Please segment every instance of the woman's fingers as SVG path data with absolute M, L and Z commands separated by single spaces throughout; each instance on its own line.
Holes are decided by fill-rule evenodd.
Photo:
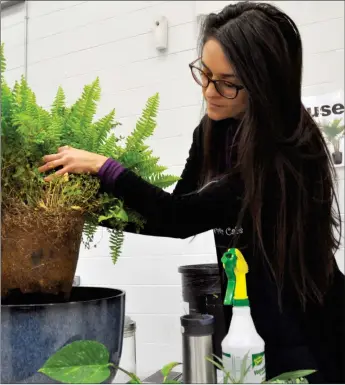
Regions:
M 48 182 L 52 181 L 55 178 L 69 173 L 68 172 L 69 167 L 67 166 L 65 166 L 65 167 L 59 170 L 53 174 L 46 177 L 43 179 L 47 182 Z
M 58 159 L 62 157 L 64 155 L 60 153 L 61 154 L 53 154 L 47 155 L 43 157 L 43 160 L 45 163 L 53 161 Z
M 45 160 L 47 163 L 40 167 L 38 169 L 39 172 L 45 172 L 60 166 L 63 166 L 65 162 L 63 157 L 61 157 L 57 158 L 57 157 L 53 155 L 46 156 L 48 157 L 52 157 L 48 159 L 52 159 L 50 161 Z
M 45 164 L 38 168 L 39 172 L 43 173 L 61 166 L 63 168 L 44 178 L 44 180 L 48 182 L 59 176 L 67 174 L 72 169 L 71 162 L 71 157 L 65 152 L 73 150 L 73 148 L 69 146 L 63 146 L 58 149 L 58 153 L 54 154 L 47 155 L 42 158 Z
M 69 146 L 63 146 L 58 149 L 58 153 L 44 156 L 42 160 L 46 163 L 38 168 L 39 172 L 46 172 L 56 168 L 62 165 L 62 169 L 57 171 L 52 175 L 47 176 L 44 180 L 50 180 L 56 176 L 63 175 L 67 172 L 72 173 L 84 174 L 87 173 L 96 174 L 101 166 L 103 165 L 107 158 L 103 156 L 78 149 L 73 148 Z
M 58 153 L 64 152 L 65 151 L 71 149 L 71 147 L 67 145 L 65 146 L 59 147 L 58 149 Z

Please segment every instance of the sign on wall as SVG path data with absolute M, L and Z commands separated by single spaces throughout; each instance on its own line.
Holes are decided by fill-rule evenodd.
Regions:
M 302 97 L 304 105 L 310 114 L 315 120 L 322 130 L 327 141 L 335 164 L 340 165 L 344 165 L 344 90 L 340 90 L 335 92 L 331 93 L 314 96 Z
M 314 118 L 318 121 L 323 120 L 329 121 L 335 119 L 344 119 L 344 90 L 339 91 L 331 93 L 319 95 L 315 96 L 303 97 L 303 102 L 305 106 L 313 118 Z

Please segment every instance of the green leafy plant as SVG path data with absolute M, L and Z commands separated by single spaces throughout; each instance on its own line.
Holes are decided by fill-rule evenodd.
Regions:
M 241 364 L 240 375 L 241 376 L 237 379 L 231 375 L 232 374 L 225 369 L 221 359 L 217 356 L 213 354 L 214 359 L 210 358 L 211 357 L 206 357 L 206 361 L 207 360 L 210 362 L 218 369 L 223 373 L 223 382 L 224 384 L 233 383 L 244 383 L 245 378 L 250 369 L 250 366 L 246 367 L 247 360 L 248 356 L 248 354 L 246 354 Z
M 301 371 L 297 371 L 287 372 L 277 376 L 270 380 L 263 383 L 267 383 L 286 384 L 307 384 L 309 383 L 307 379 L 305 377 L 315 372 L 316 371 L 310 370 L 299 370 Z
M 141 380 L 134 374 L 127 371 L 117 366 L 113 363 L 109 361 L 110 357 L 108 350 L 104 345 L 96 341 L 82 340 L 70 343 L 62 348 L 49 358 L 38 372 L 42 373 L 52 379 L 62 383 L 79 384 L 92 384 L 101 383 L 107 380 L 111 374 L 111 368 L 117 369 L 125 373 L 130 379 L 130 384 L 142 384 Z M 168 376 L 174 368 L 181 364 L 177 362 L 173 362 L 164 366 L 161 370 L 164 384 L 179 384 L 179 381 L 169 380 Z
M 144 224 L 144 220 L 139 214 L 124 206 L 122 201 L 101 191 L 98 179 L 90 175 L 66 175 L 49 183 L 44 182 L 43 177 L 36 169 L 42 164 L 42 157 L 47 154 L 55 153 L 60 146 L 68 145 L 116 159 L 124 166 L 154 185 L 165 188 L 175 183 L 180 178 L 165 174 L 166 168 L 159 164 L 159 158 L 153 155 L 153 151 L 144 142 L 154 133 L 160 96 L 156 94 L 149 98 L 133 131 L 127 138 L 116 136 L 113 130 L 120 124 L 115 121 L 115 110 L 110 111 L 107 115 L 95 121 L 95 115 L 101 92 L 99 79 L 84 87 L 82 94 L 73 105 L 67 107 L 64 91 L 60 86 L 49 111 L 37 104 L 35 94 L 30 88 L 24 77 L 11 88 L 1 76 L 1 104 L 2 108 L 1 129 L 2 160 L 1 179 L 2 184 L 1 203 L 3 212 L 12 213 L 20 213 L 24 217 L 26 213 L 41 212 L 57 220 L 63 215 L 79 215 L 85 223 L 84 230 L 84 243 L 88 248 L 92 242 L 97 226 L 106 223 L 110 234 L 110 248 L 114 264 L 120 253 L 124 237 L 123 232 L 128 224 L 133 223 L 139 233 Z M 0 53 L 2 75 L 6 67 L 3 43 Z M 21 222 L 18 218 L 18 227 Z
M 339 152 L 340 142 L 340 138 L 344 135 L 345 131 L 344 130 L 344 124 L 341 124 L 342 120 L 343 119 L 335 119 L 331 122 L 321 123 L 321 126 L 320 124 L 322 130 L 325 135 L 326 139 L 329 143 L 333 145 L 334 149 L 335 152 Z
M 248 352 L 242 361 L 241 365 L 240 374 L 239 378 L 236 378 L 229 373 L 225 368 L 222 359 L 217 356 L 213 354 L 213 358 L 209 357 L 205 357 L 208 361 L 215 365 L 216 368 L 220 370 L 223 374 L 223 383 L 226 384 L 232 383 L 235 384 L 241 384 L 245 383 L 245 379 L 251 367 L 251 365 L 247 366 L 248 356 Z M 261 383 L 269 383 L 302 384 L 306 384 L 309 382 L 305 377 L 315 372 L 315 370 L 300 370 L 283 373 L 278 376 L 266 381 Z
M 39 371 L 54 380 L 69 384 L 83 383 L 87 384 L 92 383 L 100 383 L 108 379 L 111 373 L 110 368 L 115 368 L 125 373 L 130 379 L 130 384 L 142 384 L 141 380 L 134 374 L 114 365 L 113 363 L 109 362 L 109 353 L 106 347 L 102 344 L 96 341 L 81 340 L 70 343 L 62 348 L 49 358 Z M 299 370 L 285 373 L 262 383 L 308 384 L 308 380 L 305 377 L 315 372 L 315 370 Z M 243 383 L 250 367 L 246 367 L 248 354 L 242 362 L 240 378 L 236 379 L 230 373 L 226 371 L 220 358 L 213 354 L 214 359 L 206 356 L 206 359 L 224 373 L 224 384 L 233 383 Z M 161 369 L 164 384 L 179 384 L 182 382 L 168 379 L 172 369 L 182 364 L 178 362 L 171 362 Z
M 109 353 L 106 347 L 102 344 L 95 341 L 82 340 L 80 341 L 76 341 L 62 348 L 49 358 L 39 372 L 43 373 L 49 377 L 60 382 L 73 384 L 78 383 L 83 383 L 87 384 L 92 383 L 100 383 L 106 380 L 111 375 L 110 368 L 112 365 L 109 361 Z

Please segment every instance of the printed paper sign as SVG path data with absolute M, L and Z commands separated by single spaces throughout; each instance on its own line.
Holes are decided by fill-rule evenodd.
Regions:
M 333 157 L 335 164 L 344 165 L 344 90 L 339 90 L 339 91 L 331 93 L 314 96 L 303 97 L 302 100 L 306 108 L 310 114 L 315 120 L 322 130 L 326 139 Z M 337 155 L 333 153 L 337 151 Z

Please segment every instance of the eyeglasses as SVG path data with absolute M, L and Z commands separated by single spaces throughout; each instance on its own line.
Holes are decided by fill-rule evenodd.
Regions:
M 240 90 L 244 89 L 244 86 L 236 85 L 230 82 L 223 80 L 214 80 L 209 77 L 202 69 L 197 67 L 195 63 L 201 59 L 199 58 L 189 64 L 190 70 L 191 68 L 192 75 L 197 84 L 198 84 L 204 88 L 207 88 L 210 82 L 213 83 L 218 93 L 225 98 L 230 99 L 235 99 L 237 96 Z

